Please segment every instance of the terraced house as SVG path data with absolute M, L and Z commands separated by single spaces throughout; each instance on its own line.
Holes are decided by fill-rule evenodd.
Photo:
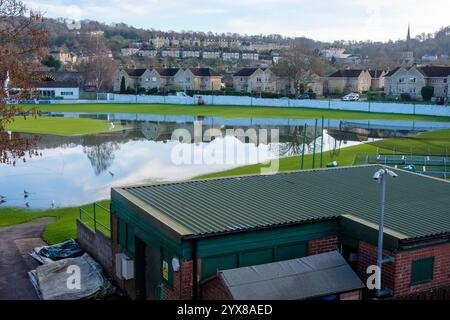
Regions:
M 247 292 L 257 276 L 271 282 L 271 288 L 282 288 L 286 277 L 279 277 L 280 272 L 288 273 L 293 282 L 302 277 L 302 270 L 296 275 L 294 269 L 305 269 L 303 257 L 310 256 L 318 272 L 339 266 L 347 268 L 337 255 L 334 263 L 330 264 L 329 257 L 316 255 L 338 251 L 365 284 L 369 275 L 367 267 L 376 265 L 380 186 L 371 178 L 380 165 L 314 170 L 266 175 L 246 176 L 118 188 L 113 188 L 111 198 L 112 243 L 118 284 L 135 299 L 238 299 L 241 284 Z M 415 173 L 394 169 L 399 178 L 389 181 L 384 224 L 384 255 L 392 258 L 383 265 L 382 286 L 394 296 L 403 296 L 450 285 L 450 182 L 420 175 Z M 359 290 L 358 281 L 346 282 L 336 275 L 327 278 L 327 284 L 344 291 Z M 123 259 L 134 262 L 134 276 L 123 277 L 120 271 Z M 303 297 L 287 291 L 290 298 Z M 317 286 L 317 280 L 312 282 L 307 287 Z M 369 290 L 364 294 L 370 296 L 374 293 Z
M 406 67 L 402 66 L 395 69 L 388 73 L 385 78 L 385 93 L 390 96 L 399 96 L 402 94 L 410 94 L 413 99 L 422 99 L 421 91 L 424 86 L 430 86 L 434 87 L 434 97 L 444 97 L 449 96 L 449 87 L 450 67 L 442 66 L 418 66 Z
M 170 90 L 220 90 L 222 80 L 221 75 L 209 68 L 156 68 L 152 69 L 121 69 L 117 71 L 114 80 L 114 91 L 120 91 L 122 79 L 124 79 L 126 87 L 134 90 L 138 90 L 142 88 L 146 90 L 151 89 L 157 89 L 161 92 L 166 92 Z

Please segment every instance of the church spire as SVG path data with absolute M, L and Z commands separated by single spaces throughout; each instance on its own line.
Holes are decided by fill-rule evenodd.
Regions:
M 407 39 L 407 48 L 409 52 L 410 49 L 411 36 L 410 29 L 410 24 L 408 24 Z

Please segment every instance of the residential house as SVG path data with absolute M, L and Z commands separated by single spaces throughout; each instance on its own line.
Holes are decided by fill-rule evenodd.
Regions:
M 369 70 L 369 72 L 371 76 L 371 88 L 369 88 L 373 91 L 377 91 L 384 90 L 385 82 L 385 77 L 388 72 L 384 70 L 379 70 L 375 69 L 373 70 Z
M 66 64 L 73 63 L 73 59 L 72 55 L 68 50 L 66 46 L 62 46 L 60 47 L 55 47 L 50 51 L 50 55 L 56 60 L 59 60 L 62 64 Z
M 224 61 L 239 60 L 240 58 L 240 53 L 238 52 L 223 52 L 222 55 L 222 60 Z
M 121 48 L 121 56 L 126 57 L 132 56 L 137 54 L 139 52 L 139 48 L 134 48 L 128 47 L 126 48 Z
M 415 66 L 409 67 L 401 66 L 388 73 L 385 77 L 385 94 L 392 96 L 399 96 L 402 94 L 406 93 L 410 94 L 413 99 L 422 99 L 421 91 L 424 86 L 434 86 L 434 97 L 443 97 L 448 96 L 449 90 L 449 85 L 450 67 L 440 66 Z
M 423 56 L 422 57 L 421 59 L 423 63 L 430 63 L 435 62 L 439 59 L 438 55 L 435 55 L 427 54 Z
M 371 88 L 371 76 L 368 70 L 356 69 L 345 69 L 337 71 L 326 78 L 326 87 L 325 91 L 332 94 L 340 94 L 354 92 L 360 92 L 358 93 L 369 91 Z
M 119 69 L 116 73 L 114 77 L 114 81 L 113 88 L 114 91 L 120 91 L 122 80 L 125 84 L 125 88 L 130 88 L 136 90 L 142 88 L 148 89 L 152 87 L 151 84 L 151 74 L 150 70 L 146 69 Z
M 175 88 L 175 77 L 179 72 L 180 68 L 155 68 L 152 72 L 152 76 L 157 78 L 158 88 L 159 91 L 166 92 Z
M 202 54 L 202 58 L 205 59 L 220 59 L 221 53 L 220 51 L 216 50 L 212 51 L 203 51 Z
M 150 44 L 154 46 L 157 50 L 158 49 L 165 47 L 169 47 L 172 45 L 172 41 L 170 37 L 157 36 L 150 39 L 149 40 Z
M 158 53 L 158 51 L 154 49 L 140 49 L 137 54 L 138 56 L 145 57 L 150 57 L 154 58 L 157 57 Z
M 199 50 L 183 50 L 182 53 L 182 58 L 184 59 L 193 58 L 197 58 L 197 59 L 201 57 L 201 51 Z
M 260 92 L 258 93 L 264 92 L 277 93 L 277 77 L 274 72 L 267 68 L 243 68 L 233 75 L 233 86 L 236 91 L 245 92 Z
M 210 68 L 156 68 L 152 69 L 122 69 L 118 70 L 114 78 L 114 91 L 120 91 L 120 86 L 123 78 L 124 79 L 126 88 L 139 89 L 139 88 L 152 89 L 156 88 L 161 92 L 166 92 L 170 90 L 220 90 L 222 85 L 222 79 L 220 75 Z
M 179 59 L 181 55 L 181 53 L 179 49 L 175 48 L 167 48 L 169 49 L 165 49 L 161 50 L 161 56 L 164 58 L 168 57 L 171 58 Z
M 255 52 L 243 52 L 242 55 L 242 60 L 247 60 L 258 61 L 259 59 L 259 53 Z
M 217 91 L 222 88 L 222 78 L 220 74 L 210 68 L 190 68 L 186 70 L 191 73 L 192 73 L 193 77 L 193 82 L 194 90 L 200 90 Z

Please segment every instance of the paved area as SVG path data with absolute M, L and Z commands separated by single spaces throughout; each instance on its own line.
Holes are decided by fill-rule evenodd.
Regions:
M 29 254 L 34 247 L 45 245 L 41 237 L 44 230 L 47 224 L 53 221 L 53 218 L 41 218 L 28 223 L 7 227 L 0 227 L 0 300 L 37 300 L 38 298 L 32 285 L 28 277 L 28 271 L 35 269 L 38 264 Z

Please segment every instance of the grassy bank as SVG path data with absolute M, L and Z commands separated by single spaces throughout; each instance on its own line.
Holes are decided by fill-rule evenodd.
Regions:
M 76 112 L 99 113 L 118 113 L 149 114 L 182 115 L 214 116 L 226 118 L 247 118 L 251 117 L 268 118 L 305 118 L 312 119 L 324 117 L 328 119 L 353 120 L 393 120 L 416 121 L 433 121 L 450 122 L 450 117 L 421 116 L 407 115 L 398 115 L 379 113 L 373 113 L 353 111 L 345 111 L 321 109 L 301 108 L 254 107 L 244 106 L 206 106 L 184 105 L 152 104 L 56 104 L 52 105 L 39 105 L 40 110 L 44 112 Z
M 38 218 L 47 217 L 52 217 L 56 218 L 55 222 L 49 224 L 45 231 L 44 230 L 43 238 L 47 243 L 52 244 L 58 243 L 72 238 L 76 238 L 77 231 L 76 228 L 76 220 L 79 216 L 79 207 L 74 207 L 70 208 L 66 208 L 46 210 L 39 211 L 34 210 L 7 208 L 0 208 L 0 227 L 10 226 L 30 221 Z M 97 218 L 104 224 L 108 226 L 110 225 L 109 215 L 105 214 L 100 210 L 97 215 Z M 92 215 L 93 209 L 92 204 L 81 206 Z M 102 201 L 98 203 L 107 208 L 109 207 L 109 201 Z M 84 222 L 93 227 L 93 223 L 87 219 L 83 218 Z
M 350 166 L 354 164 L 355 159 L 358 154 L 370 154 L 374 155 L 378 152 L 395 153 L 433 154 L 450 154 L 450 130 L 440 130 L 436 131 L 423 133 L 411 137 L 401 138 L 392 138 L 370 143 L 363 144 L 342 149 L 336 152 L 326 151 L 323 155 L 323 162 L 324 166 L 331 161 L 337 161 L 340 166 Z M 262 167 L 269 167 L 270 163 L 259 164 L 244 166 L 229 170 L 205 175 L 197 178 L 214 178 L 238 175 L 256 174 L 260 174 Z M 300 170 L 301 156 L 293 156 L 280 159 L 279 166 L 279 171 L 283 171 Z M 304 169 L 310 169 L 313 167 L 313 155 L 306 155 L 304 161 Z M 320 156 L 316 156 L 316 168 L 320 167 Z
M 28 117 L 25 119 L 22 117 L 15 117 L 14 121 L 6 126 L 6 129 L 14 132 L 35 133 L 62 135 L 70 136 L 71 135 L 78 135 L 100 133 L 109 131 L 109 123 L 104 120 L 70 118 L 42 117 Z

